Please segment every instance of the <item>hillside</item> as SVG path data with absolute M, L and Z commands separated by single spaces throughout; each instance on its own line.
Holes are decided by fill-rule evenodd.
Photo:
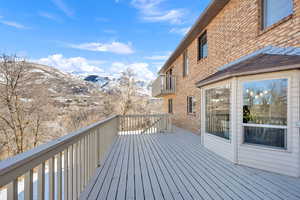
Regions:
M 32 125 L 27 129 L 28 136 L 32 134 L 34 126 L 38 116 L 40 125 L 39 130 L 40 135 L 38 143 L 43 143 L 90 124 L 108 117 L 115 114 L 124 113 L 124 108 L 127 110 L 125 114 L 132 114 L 155 113 L 161 112 L 161 100 L 150 97 L 150 85 L 142 81 L 134 81 L 133 91 L 128 96 L 126 85 L 124 87 L 124 77 L 111 76 L 111 77 L 92 75 L 81 76 L 63 72 L 53 67 L 34 63 L 26 63 L 26 77 L 30 77 L 22 86 L 22 92 L 18 102 L 24 111 L 21 117 Z M 5 101 L 0 101 L 1 105 L 0 111 L 3 116 L 9 114 L 9 107 L 5 106 Z M 6 157 L 5 150 L 5 146 L 0 146 L 0 158 Z M 0 139 L 6 139 L 10 145 L 14 145 L 11 141 L 15 141 L 8 138 L 0 132 Z M 31 115 L 28 109 L 32 109 L 36 113 Z M 12 131 L 8 126 L 6 132 Z M 29 141 L 28 149 L 31 145 Z

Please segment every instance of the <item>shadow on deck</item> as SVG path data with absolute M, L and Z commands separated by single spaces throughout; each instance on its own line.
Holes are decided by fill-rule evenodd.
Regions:
M 154 199 L 158 200 L 163 199 L 167 200 L 176 199 L 187 200 L 191 199 L 198 200 L 202 199 L 207 200 L 235 199 L 258 200 L 272 199 L 281 200 L 292 200 L 300 199 L 300 179 L 275 174 L 236 165 L 218 156 L 201 146 L 200 141 L 200 137 L 179 128 L 175 128 L 175 133 L 132 135 L 123 135 L 118 137 L 112 147 L 103 165 L 97 169 L 97 172 L 85 191 L 81 196 L 81 199 L 118 199 L 127 200 L 131 199 L 142 200 Z

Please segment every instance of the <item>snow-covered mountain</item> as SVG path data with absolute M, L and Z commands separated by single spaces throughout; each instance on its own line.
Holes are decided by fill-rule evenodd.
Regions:
M 88 82 L 93 83 L 99 86 L 100 89 L 105 92 L 112 92 L 112 90 L 116 90 L 119 87 L 120 83 L 120 79 L 115 77 L 116 76 L 108 76 L 92 75 L 88 75 L 84 77 L 81 78 L 84 80 Z M 137 80 L 136 83 L 138 89 L 138 93 L 141 95 L 151 95 L 150 90 L 151 92 L 151 85 L 147 82 L 141 80 Z

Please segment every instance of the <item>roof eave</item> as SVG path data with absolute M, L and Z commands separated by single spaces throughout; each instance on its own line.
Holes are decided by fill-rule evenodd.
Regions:
M 253 75 L 265 73 L 277 72 L 289 70 L 300 70 L 300 64 L 296 64 L 294 65 L 289 65 L 274 67 L 274 68 L 258 70 L 245 72 L 241 73 L 236 73 L 228 74 L 224 76 L 212 80 L 206 81 L 202 81 L 198 82 L 195 84 L 197 88 L 201 88 L 208 85 L 221 81 L 232 78 L 237 77 Z
M 181 53 L 190 43 L 190 42 L 195 39 L 211 21 L 225 6 L 230 0 L 212 0 L 212 1 L 209 5 L 200 16 L 194 24 L 190 30 L 181 41 L 175 50 L 171 55 L 163 66 L 158 73 L 163 73 L 176 59 Z

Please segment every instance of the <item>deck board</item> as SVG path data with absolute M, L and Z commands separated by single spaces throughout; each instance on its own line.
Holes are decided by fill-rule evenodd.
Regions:
M 300 179 L 280 175 L 232 164 L 232 163 L 204 148 L 200 143 L 200 137 L 181 129 L 176 128 L 174 133 L 131 135 L 121 135 L 117 138 L 106 159 L 102 166 L 98 168 L 91 183 L 90 182 L 85 192 L 81 195 L 81 199 L 85 199 L 142 200 L 196 200 L 200 199 L 207 200 L 249 200 L 293 200 L 300 199 Z

